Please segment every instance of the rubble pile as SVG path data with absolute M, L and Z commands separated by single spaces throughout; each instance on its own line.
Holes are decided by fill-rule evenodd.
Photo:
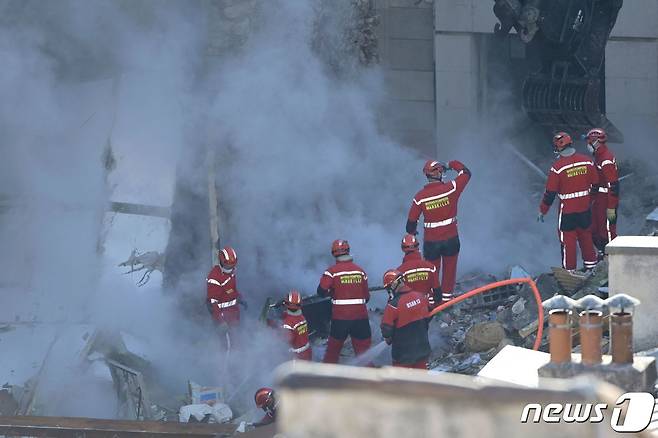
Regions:
M 437 315 L 430 327 L 430 335 L 435 343 L 429 369 L 439 371 L 473 375 L 478 373 L 505 345 L 513 345 L 532 349 L 535 339 L 538 326 L 537 306 L 529 285 L 523 285 L 502 287 L 464 301 Z M 566 295 L 578 299 L 588 295 L 607 297 L 607 260 L 603 260 L 591 273 L 570 273 L 560 268 L 553 268 L 551 273 L 541 273 L 535 280 L 543 302 L 555 295 Z M 499 279 L 492 274 L 476 273 L 463 277 L 457 284 L 458 295 Z M 508 271 L 508 278 L 530 277 L 526 270 L 517 264 Z M 546 351 L 548 343 L 547 318 L 545 313 L 545 328 L 540 349 Z M 573 335 L 574 352 L 580 349 L 577 328 Z M 607 333 L 604 333 L 603 346 L 608 344 Z

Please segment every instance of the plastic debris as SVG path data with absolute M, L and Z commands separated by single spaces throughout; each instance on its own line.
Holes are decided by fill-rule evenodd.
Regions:
M 224 423 L 229 421 L 233 418 L 233 413 L 228 405 L 221 403 L 215 403 L 212 406 L 204 403 L 196 404 L 185 405 L 180 408 L 179 415 L 179 422 L 196 422 L 219 423 Z
M 222 388 L 218 387 L 210 387 L 202 386 L 194 382 L 188 381 L 189 396 L 192 404 L 203 404 L 212 405 L 216 403 L 224 401 L 224 392 Z

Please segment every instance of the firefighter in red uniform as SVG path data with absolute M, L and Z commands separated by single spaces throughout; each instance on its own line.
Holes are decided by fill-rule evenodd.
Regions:
M 207 307 L 214 321 L 220 324 L 224 323 L 230 326 L 235 326 L 239 324 L 240 316 L 239 304 L 247 306 L 242 300 L 236 286 L 236 282 L 235 271 L 237 263 L 237 255 L 234 249 L 230 247 L 225 247 L 218 252 L 219 265 L 215 265 L 207 276 Z
M 352 261 L 349 243 L 344 240 L 335 240 L 332 245 L 331 251 L 337 262 L 325 271 L 322 276 L 317 291 L 318 295 L 332 297 L 332 316 L 330 334 L 324 358 L 324 363 L 338 363 L 340 353 L 347 336 L 350 336 L 356 355 L 363 353 L 371 347 L 371 332 L 366 305 L 370 297 L 368 286 L 367 276 L 363 269 Z
M 442 299 L 437 270 L 435 265 L 423 259 L 419 250 L 419 242 L 413 234 L 408 234 L 402 239 L 401 248 L 404 253 L 403 262 L 397 269 L 403 274 L 405 282 L 411 289 L 426 294 L 431 307 L 441 303 Z
M 254 397 L 256 406 L 265 412 L 265 416 L 258 422 L 251 424 L 256 427 L 263 426 L 276 422 L 276 412 L 278 403 L 276 399 L 274 390 L 272 388 L 264 387 L 257 390 Z
M 381 330 L 383 338 L 392 348 L 392 361 L 394 366 L 421 369 L 427 369 L 429 356 L 431 352 L 428 336 L 429 318 L 429 303 L 425 294 L 413 290 L 404 282 L 404 278 L 401 272 L 396 270 L 389 270 L 384 275 L 384 286 L 393 294 L 385 309 L 381 324 Z
M 312 360 L 312 349 L 309 341 L 308 326 L 307 322 L 302 313 L 301 306 L 302 301 L 300 293 L 295 290 L 291 290 L 284 301 L 286 309 L 283 320 L 282 327 L 286 333 L 290 346 L 290 352 L 295 354 L 296 358 L 302 360 Z
M 563 268 L 571 271 L 576 269 L 577 259 L 577 242 L 580 247 L 585 269 L 590 270 L 597 265 L 597 255 L 592 241 L 591 224 L 590 195 L 592 188 L 598 184 L 598 175 L 592 161 L 586 156 L 575 151 L 570 135 L 564 132 L 558 132 L 553 139 L 554 150 L 559 156 L 550 169 L 543 199 L 540 205 L 540 212 L 537 220 L 543 222 L 545 216 L 557 195 L 560 200 L 560 207 L 558 219 L 558 230 L 562 252 L 562 264 Z
M 587 133 L 586 138 L 588 150 L 593 154 L 594 162 L 598 172 L 599 182 L 593 195 L 592 210 L 592 232 L 593 242 L 602 256 L 606 244 L 617 236 L 617 213 L 620 189 L 617 166 L 615 157 L 607 145 L 607 134 L 603 129 L 595 128 Z
M 443 267 L 441 281 L 442 297 L 444 302 L 452 299 L 456 280 L 456 274 L 457 260 L 460 249 L 460 244 L 457 226 L 457 218 L 458 200 L 471 177 L 470 171 L 460 161 L 451 161 L 447 166 L 437 161 L 430 160 L 425 163 L 423 170 L 428 180 L 428 184 L 415 195 L 409 212 L 406 230 L 408 234 L 417 234 L 417 223 L 422 213 L 424 217 L 424 230 L 423 257 L 435 265 L 438 272 Z M 450 169 L 457 171 L 459 175 L 452 181 L 442 182 L 444 172 Z

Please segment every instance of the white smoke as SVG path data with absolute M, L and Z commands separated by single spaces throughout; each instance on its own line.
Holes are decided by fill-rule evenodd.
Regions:
M 140 334 L 165 387 L 183 392 L 187 377 L 205 384 L 223 384 L 242 406 L 250 406 L 254 388 L 271 383 L 270 372 L 287 355 L 282 341 L 253 320 L 265 296 L 282 297 L 290 287 L 312 295 L 325 268 L 333 262 L 328 249 L 335 238 L 349 239 L 356 262 L 366 268 L 372 285 L 379 284 L 383 271 L 400 263 L 400 244 L 412 195 L 425 183 L 420 169 L 425 158 L 391 140 L 376 115 L 386 102 L 381 68 L 352 69 L 336 75 L 335 53 L 325 53 L 351 23 L 331 20 L 329 44 L 313 45 L 321 1 L 260 0 L 261 19 L 240 51 L 222 56 L 216 68 L 199 75 L 205 61 L 206 21 L 201 3 L 62 0 L 58 2 L 24 2 L 22 13 L 16 2 L 1 2 L 0 37 L 0 133 L 0 195 L 8 195 L 11 208 L 0 215 L 0 282 L 3 288 L 1 320 L 28 319 L 97 325 Z M 176 167 L 195 193 L 205 193 L 205 167 L 190 157 L 198 157 L 210 131 L 218 157 L 217 178 L 222 212 L 221 243 L 234 246 L 239 254 L 238 285 L 250 305 L 227 372 L 222 368 L 226 357 L 203 309 L 204 276 L 212 266 L 201 264 L 167 295 L 154 283 L 139 291 L 129 278 L 107 273 L 97 253 L 103 216 L 113 191 L 111 174 L 107 185 L 102 163 L 108 136 L 116 149 L 127 148 L 142 160 L 124 164 L 140 187 L 123 193 L 123 201 L 142 201 L 142 193 L 151 193 L 151 203 L 160 204 L 164 182 L 157 178 L 143 182 L 137 176 L 144 168 Z M 460 203 L 461 273 L 477 269 L 497 272 L 518 261 L 536 272 L 560 261 L 554 226 L 534 223 L 540 192 L 528 187 L 528 172 L 499 146 L 491 131 L 480 125 L 454 145 L 440 145 L 441 160 L 459 159 L 473 170 L 473 178 Z M 49 362 L 44 400 L 50 401 L 49 413 L 101 415 L 114 406 L 105 386 L 56 360 Z M 207 229 L 206 212 L 188 211 L 187 216 Z M 192 320 L 180 307 L 201 309 L 202 322 Z M 336 7 L 349 7 L 349 0 L 341 0 Z M 123 237 L 130 242 L 134 229 Z M 62 397 L 67 392 L 83 397 Z M 372 303 L 382 305 L 383 295 Z
M 240 259 L 240 280 L 245 293 L 263 297 L 264 293 L 283 295 L 287 288 L 295 287 L 307 294 L 314 293 L 321 273 L 332 261 L 329 249 L 333 239 L 348 239 L 355 261 L 369 271 L 371 284 L 378 284 L 385 269 L 397 266 L 400 259 L 399 242 L 404 232 L 407 209 L 416 186 L 422 161 L 411 151 L 395 144 L 379 131 L 376 116 L 383 90 L 380 70 L 361 70 L 345 79 L 337 79 L 323 63 L 321 55 L 312 49 L 314 14 L 313 2 L 274 1 L 266 3 L 266 22 L 240 55 L 222 65 L 217 80 L 221 91 L 213 105 L 212 114 L 217 124 L 217 146 L 221 160 L 218 181 L 224 209 L 228 217 L 222 242 L 237 247 Z

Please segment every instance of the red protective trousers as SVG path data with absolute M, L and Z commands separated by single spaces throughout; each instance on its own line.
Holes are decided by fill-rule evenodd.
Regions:
M 329 336 L 327 347 L 323 361 L 325 363 L 333 363 L 335 364 L 339 362 L 339 357 L 345 340 L 339 340 Z M 352 343 L 355 353 L 357 356 L 367 351 L 371 345 L 371 338 L 361 339 L 351 338 Z
M 593 195 L 592 212 L 592 238 L 595 246 L 601 251 L 603 251 L 607 243 L 608 243 L 617 236 L 617 225 L 609 222 L 607 218 L 608 198 L 608 193 L 597 193 Z
M 429 261 L 436 266 L 437 272 L 441 272 L 441 279 L 442 297 L 444 302 L 451 300 L 453 297 L 453 293 L 456 282 L 456 276 L 458 257 L 459 253 L 453 256 L 443 256 Z
M 332 320 L 331 325 L 331 329 L 326 351 L 324 357 L 323 362 L 328 363 L 338 363 L 341 350 L 347 337 L 350 336 L 355 353 L 357 356 L 367 351 L 371 345 L 371 333 L 369 321 L 366 317 L 365 319 L 349 320 Z

